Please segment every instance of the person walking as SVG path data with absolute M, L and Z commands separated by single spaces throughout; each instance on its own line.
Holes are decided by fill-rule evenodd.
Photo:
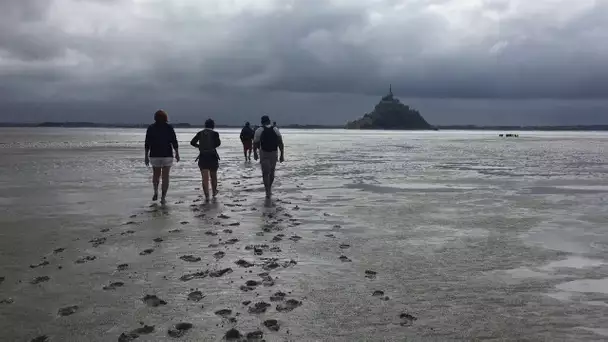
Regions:
M 205 128 L 196 134 L 191 141 L 191 145 L 199 149 L 198 164 L 201 173 L 203 190 L 206 202 L 209 202 L 209 184 L 211 181 L 211 186 L 213 197 L 214 199 L 218 195 L 217 185 L 217 171 L 219 167 L 219 156 L 217 149 L 221 144 L 219 133 L 215 131 L 214 132 L 215 124 L 211 118 L 205 121 Z
M 261 119 L 262 126 L 255 131 L 254 138 L 254 159 L 258 161 L 258 150 L 260 150 L 259 157 L 264 185 L 266 194 L 266 198 L 270 199 L 272 195 L 272 187 L 275 176 L 275 171 L 277 160 L 282 163 L 284 160 L 284 146 L 282 136 L 278 128 L 271 125 L 270 118 L 265 114 Z M 281 151 L 279 157 L 277 149 Z
M 247 161 L 251 161 L 251 156 L 253 148 L 253 145 L 254 131 L 251 127 L 249 122 L 246 122 L 245 125 L 242 130 L 240 136 L 241 141 L 243 145 L 243 149 L 246 162 Z
M 158 110 L 154 115 L 154 123 L 149 126 L 146 133 L 145 144 L 145 166 L 152 165 L 153 173 L 152 179 L 154 194 L 152 200 L 155 201 L 158 199 L 158 186 L 162 175 L 162 185 L 161 204 L 165 204 L 169 185 L 169 176 L 171 167 L 173 164 L 173 151 L 175 151 L 175 159 L 178 163 L 180 159 L 178 148 L 178 143 L 174 129 L 168 122 L 168 116 L 166 112 L 162 110 Z

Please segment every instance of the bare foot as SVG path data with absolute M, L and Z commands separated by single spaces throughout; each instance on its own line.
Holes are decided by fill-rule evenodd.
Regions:
M 158 197 L 158 195 L 156 192 L 153 196 L 152 201 L 157 201 Z

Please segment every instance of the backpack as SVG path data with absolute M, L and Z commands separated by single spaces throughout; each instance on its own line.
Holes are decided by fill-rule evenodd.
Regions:
M 211 130 L 206 129 L 199 132 L 199 149 L 200 153 L 211 153 L 216 151 L 215 140 L 215 132 Z
M 267 127 L 263 126 L 263 131 L 261 135 L 260 140 L 261 149 L 266 152 L 272 152 L 277 151 L 279 143 L 279 138 L 273 127 Z
M 254 131 L 249 127 L 244 127 L 241 133 L 242 138 L 248 140 L 252 140 L 254 137 Z

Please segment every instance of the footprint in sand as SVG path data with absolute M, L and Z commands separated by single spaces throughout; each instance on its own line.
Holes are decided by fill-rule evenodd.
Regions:
M 225 252 L 221 251 L 219 251 L 213 254 L 213 255 L 217 260 L 221 259 L 225 256 Z
M 155 326 L 150 326 L 144 325 L 144 327 L 142 327 L 135 329 L 130 332 L 126 332 L 121 334 L 118 339 L 118 342 L 129 342 L 134 340 L 140 337 L 140 335 L 145 335 L 153 333 L 155 330 Z
M 184 255 L 186 256 L 181 256 L 180 259 L 187 262 L 200 262 L 202 259 L 199 257 L 198 257 L 191 255 Z
M 40 267 L 42 267 L 46 266 L 50 264 L 48 261 L 44 261 L 40 263 L 35 265 L 30 265 L 29 267 L 33 269 Z
M 184 322 L 176 324 L 175 323 L 174 327 L 168 330 L 168 335 L 173 338 L 179 338 L 184 336 L 188 330 L 189 330 L 194 326 L 190 323 L 182 323 Z
M 402 320 L 401 325 L 410 325 L 415 321 L 417 320 L 417 317 L 407 313 L 403 313 L 399 316 L 401 320 Z
M 104 237 L 99 237 L 101 238 L 96 238 L 89 241 L 89 243 L 91 243 L 93 247 L 97 247 L 105 243 L 106 242 L 106 238 Z
M 167 302 L 159 298 L 155 295 L 146 295 L 142 300 L 147 306 L 152 307 L 156 307 L 167 304 Z
M 51 279 L 47 276 L 41 276 L 33 279 L 30 283 L 35 285 L 38 284 L 49 281 Z
M 218 233 L 211 231 L 207 231 L 206 233 L 205 231 L 205 235 L 212 236 L 217 236 L 218 234 Z
M 249 268 L 255 266 L 252 262 L 251 264 L 250 262 L 243 259 L 241 259 L 237 261 L 234 263 L 240 267 L 247 268 Z
M 290 236 L 289 240 L 296 242 L 302 239 L 302 237 L 296 235 L 291 237 Z
M 224 214 L 221 214 L 217 217 L 220 219 L 229 219 L 230 217 Z
M 163 239 L 159 237 L 160 238 L 156 238 L 152 240 L 156 243 L 160 243 L 164 241 Z
M 239 341 L 242 337 L 241 333 L 238 330 L 234 329 L 230 329 L 227 333 L 226 331 L 225 337 L 224 337 L 226 341 Z
M 261 314 L 265 312 L 266 312 L 267 308 L 271 306 L 270 304 L 263 302 L 259 302 L 254 305 L 255 306 L 249 307 L 248 312 L 252 314 Z
M 46 342 L 50 341 L 49 337 L 46 335 L 43 335 L 36 337 L 31 340 L 30 342 Z
M 204 297 L 201 291 L 194 291 L 190 293 L 189 292 L 187 299 L 191 301 L 197 302 L 201 301 Z
M 286 296 L 286 294 L 282 292 L 278 291 L 280 292 L 277 292 L 273 295 L 270 298 L 270 299 L 272 302 L 283 301 Z
M 202 279 L 208 276 L 209 272 L 210 271 L 201 271 L 196 273 L 186 274 L 184 275 L 179 278 L 181 281 L 189 281 L 195 279 Z
M 148 255 L 154 252 L 154 249 L 147 249 L 139 253 L 139 255 Z
M 270 330 L 275 332 L 280 330 L 280 326 L 277 320 L 273 319 L 270 319 L 263 322 L 263 325 Z
M 65 251 L 65 248 L 58 248 L 54 250 L 53 253 L 53 254 L 57 254 L 61 253 Z
M 62 308 L 58 310 L 58 315 L 61 316 L 69 316 L 77 312 L 79 308 L 78 306 L 74 305 L 75 306 L 70 306 Z
M 231 234 L 234 232 L 230 229 L 225 229 L 224 228 L 223 233 L 227 234 Z
M 115 290 L 120 287 L 123 287 L 125 284 L 122 282 L 114 282 L 108 285 L 103 287 L 102 289 L 105 290 Z
M 225 269 L 214 271 L 209 273 L 209 276 L 212 277 L 221 277 L 226 274 L 228 273 L 232 273 L 234 271 L 230 268 L 225 268 Z
M 119 271 L 123 271 L 128 269 L 129 267 L 129 265 L 127 264 L 121 264 L 117 266 L 117 270 Z
M 5 280 L 6 278 L 2 276 L 1 278 L 0 276 L 0 284 L 2 284 Z
M 121 236 L 130 235 L 135 233 L 136 232 L 132 230 L 128 230 L 126 231 L 122 233 L 121 232 Z
M 292 311 L 298 307 L 302 305 L 302 302 L 294 299 L 291 299 L 282 304 L 278 304 L 275 309 L 279 312 L 287 312 Z
M 228 309 L 222 309 L 215 312 L 215 315 L 219 316 L 223 318 L 227 318 L 228 317 L 232 314 L 232 310 Z
M 346 249 L 350 248 L 350 245 L 348 244 L 342 244 L 338 247 L 341 249 Z
M 247 306 L 251 304 L 251 301 L 244 301 L 243 300 L 242 305 Z
M 259 331 L 255 331 L 247 334 L 246 337 L 248 342 L 258 341 L 262 341 L 263 339 L 263 332 Z
M 235 223 L 230 223 L 229 226 L 235 227 L 240 226 L 240 223 L 238 222 L 233 222 Z
M 377 275 L 377 272 L 370 270 L 366 270 L 365 273 L 365 277 L 369 279 L 375 279 Z
M 343 255 L 338 258 L 343 262 L 351 262 L 351 260 L 347 257 Z
M 87 257 L 82 257 L 76 260 L 75 263 L 78 264 L 82 264 L 86 263 L 90 261 L 93 261 L 97 259 L 95 256 L 85 256 Z

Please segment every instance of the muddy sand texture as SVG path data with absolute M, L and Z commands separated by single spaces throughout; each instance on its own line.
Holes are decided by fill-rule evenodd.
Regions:
M 175 338 L 179 338 L 184 336 L 187 332 L 189 330 L 193 327 L 193 324 L 189 323 L 182 322 L 182 323 L 175 324 L 172 328 L 169 329 L 167 333 L 169 337 Z

